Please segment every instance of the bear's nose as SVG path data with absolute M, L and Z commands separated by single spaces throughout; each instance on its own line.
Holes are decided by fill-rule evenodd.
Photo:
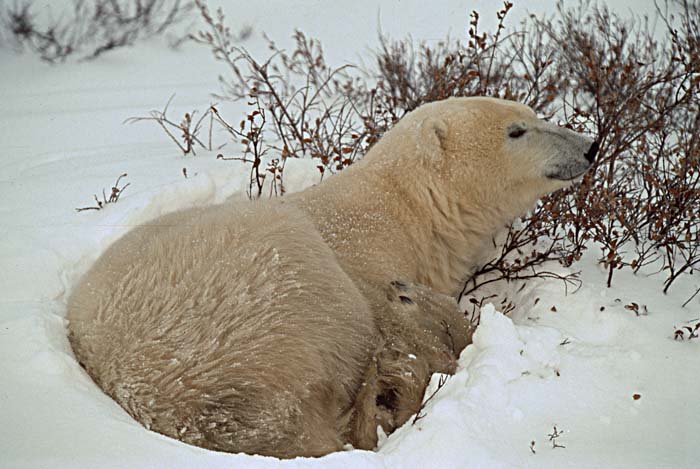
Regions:
M 584 155 L 586 159 L 589 163 L 593 163 L 594 160 L 597 153 L 599 149 L 599 145 L 597 142 L 593 142 L 588 150 Z

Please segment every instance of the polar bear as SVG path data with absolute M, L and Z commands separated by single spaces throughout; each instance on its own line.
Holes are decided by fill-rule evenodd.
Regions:
M 530 108 L 513 102 L 484 98 L 454 98 L 425 105 L 408 114 L 370 150 L 364 159 L 320 185 L 280 199 L 196 208 L 167 215 L 134 229 L 109 247 L 82 279 L 68 301 L 69 337 L 76 357 L 97 384 L 146 428 L 203 448 L 283 457 L 319 456 L 341 449 L 348 443 L 369 450 L 376 446 L 378 425 L 388 434 L 418 410 L 431 373 L 454 372 L 456 359 L 472 334 L 454 299 L 490 238 L 510 220 L 528 210 L 539 197 L 568 185 L 592 164 L 598 146 L 586 137 L 539 120 Z

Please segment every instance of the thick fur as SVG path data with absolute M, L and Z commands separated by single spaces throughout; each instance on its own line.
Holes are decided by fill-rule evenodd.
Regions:
M 176 212 L 137 228 L 112 245 L 84 277 L 69 300 L 70 339 L 78 360 L 100 387 L 145 427 L 203 448 L 287 457 L 318 456 L 341 449 L 345 443 L 371 450 L 376 444 L 377 424 L 389 433 L 418 410 L 431 373 L 453 372 L 458 354 L 470 341 L 471 332 L 453 300 L 489 240 L 507 221 L 527 210 L 542 195 L 559 188 L 586 169 L 590 140 L 539 121 L 529 108 L 510 102 L 481 98 L 458 98 L 423 106 L 405 117 L 357 164 L 320 185 L 283 199 L 254 203 L 227 204 Z M 514 125 L 527 128 L 527 134 L 514 139 L 508 135 Z

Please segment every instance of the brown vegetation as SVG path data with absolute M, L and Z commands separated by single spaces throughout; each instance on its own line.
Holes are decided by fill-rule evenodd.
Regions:
M 72 0 L 72 8 L 59 14 L 57 18 L 38 18 L 32 4 L 32 0 L 16 0 L 0 9 L 0 21 L 10 40 L 19 49 L 26 49 L 36 54 L 43 60 L 50 63 L 60 63 L 72 56 L 78 57 L 82 60 L 91 60 L 109 51 L 119 48 L 133 45 L 136 41 L 162 34 L 185 19 L 192 10 L 192 2 L 185 0 Z
M 454 96 L 487 95 L 524 102 L 540 114 L 570 128 L 595 135 L 599 146 L 598 161 L 581 183 L 542 199 L 529 215 L 509 226 L 502 238 L 494 241 L 494 255 L 466 282 L 463 294 L 475 296 L 487 284 L 535 278 L 557 278 L 574 287 L 579 284 L 577 273 L 561 275 L 551 265 L 552 260 L 571 267 L 589 247 L 599 253 L 599 262 L 606 270 L 609 287 L 616 271 L 627 268 L 635 272 L 652 269 L 665 273 L 664 293 L 683 275 L 695 272 L 700 262 L 700 2 L 687 0 L 672 0 L 656 12 L 665 33 L 660 40 L 655 37 L 650 18 L 622 19 L 603 6 L 583 1 L 573 8 L 560 4 L 552 20 L 530 17 L 514 27 L 506 23 L 512 4 L 507 1 L 497 13 L 498 23 L 494 32 L 482 32 L 477 11 L 470 14 L 467 38 L 430 44 L 382 38 L 374 67 L 364 70 L 348 66 L 334 68 L 326 63 L 320 43 L 296 31 L 294 50 L 287 52 L 268 39 L 271 55 L 263 61 L 250 56 L 227 26 L 222 10 L 212 14 L 201 0 L 195 3 L 208 27 L 193 38 L 210 48 L 215 58 L 225 64 L 229 72 L 221 77 L 223 89 L 220 100 L 247 101 L 251 111 L 236 129 L 222 118 L 219 106 L 209 108 L 215 120 L 243 147 L 243 156 L 220 154 L 220 159 L 235 159 L 251 164 L 250 197 L 261 197 L 266 176 L 272 174 L 274 185 L 268 194 L 284 194 L 283 171 L 287 158 L 316 158 L 320 176 L 347 168 L 402 116 L 424 103 Z

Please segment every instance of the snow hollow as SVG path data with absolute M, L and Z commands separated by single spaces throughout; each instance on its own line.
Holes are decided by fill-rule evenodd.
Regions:
M 124 120 L 160 108 L 175 93 L 171 111 L 176 116 L 211 103 L 221 65 L 211 59 L 209 51 L 191 42 L 174 51 L 156 39 L 88 61 L 48 65 L 30 53 L 19 54 L 6 47 L 0 49 L 0 134 L 2 163 L 0 178 L 0 467 L 169 467 L 339 467 L 395 468 L 456 467 L 699 467 L 700 424 L 700 340 L 674 340 L 674 331 L 700 321 L 700 297 L 681 307 L 699 286 L 691 276 L 663 295 L 660 277 L 619 272 L 612 288 L 606 288 L 606 272 L 596 263 L 596 253 L 589 253 L 571 270 L 581 270 L 582 288 L 567 295 L 560 281 L 533 281 L 517 292 L 519 308 L 505 316 L 489 303 L 481 307 L 481 322 L 473 341 L 460 356 L 458 373 L 450 377 L 425 407 L 425 415 L 381 441 L 377 452 L 350 450 L 315 459 L 280 460 L 256 456 L 217 453 L 184 444 L 144 429 L 98 389 L 75 361 L 66 336 L 66 300 L 72 286 L 110 243 L 138 224 L 178 209 L 221 202 L 232 196 L 245 197 L 249 167 L 216 159 L 216 151 L 185 157 L 154 124 L 123 125 Z M 418 0 L 382 2 L 367 0 L 344 4 L 306 0 L 261 2 L 221 2 L 234 26 L 252 25 L 253 34 L 246 45 L 252 52 L 264 50 L 263 31 L 281 45 L 288 44 L 295 28 L 321 40 L 329 59 L 337 64 L 371 61 L 370 50 L 377 45 L 377 28 L 390 37 L 432 41 L 463 34 L 469 10 L 480 9 L 487 27 L 494 22 L 490 2 L 449 0 L 430 6 Z M 295 192 L 320 181 L 314 161 L 296 160 L 285 168 L 287 189 Z M 118 202 L 99 210 L 75 211 L 96 202 L 92 199 L 124 172 L 129 185 Z M 653 13 L 653 2 L 619 1 L 609 5 L 625 15 L 633 8 Z M 526 6 L 539 15 L 551 10 L 553 0 Z M 527 15 L 525 3 L 515 6 L 511 22 Z M 425 396 L 434 393 L 441 378 L 435 375 Z M 643 315 L 625 307 L 634 303 L 643 309 Z M 56 13 L 62 2 L 49 2 Z

